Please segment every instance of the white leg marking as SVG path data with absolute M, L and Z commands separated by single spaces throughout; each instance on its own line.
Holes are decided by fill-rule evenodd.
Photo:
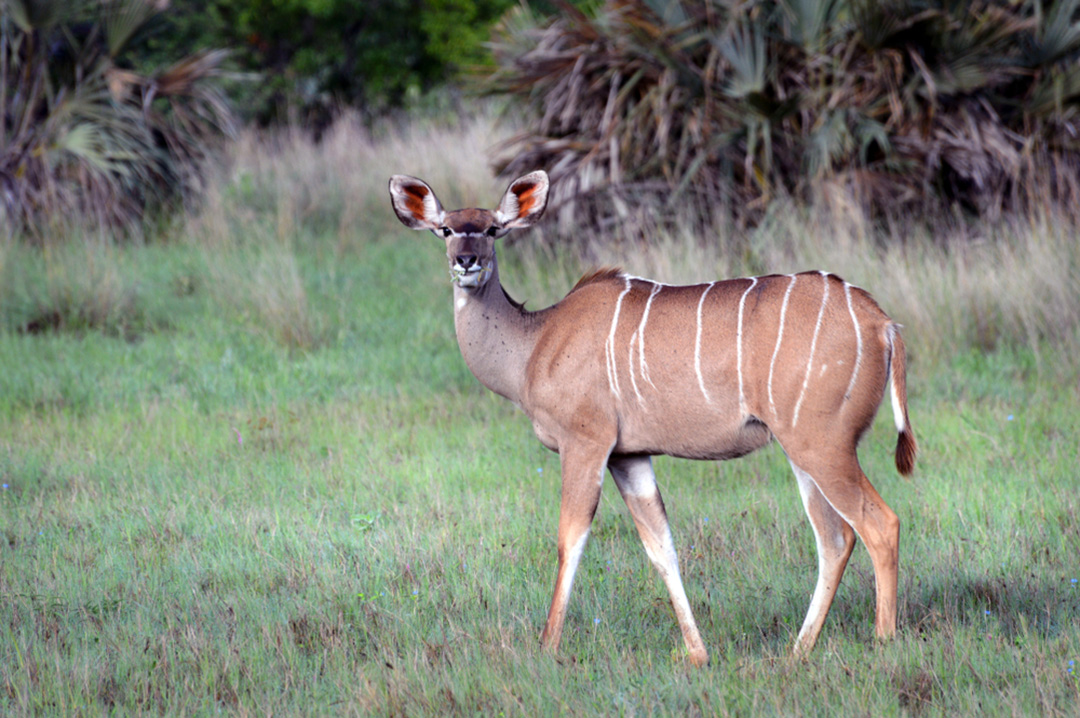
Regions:
M 812 368 L 813 359 L 825 309 L 829 294 L 829 275 L 825 272 L 821 272 L 824 282 L 823 297 L 813 335 L 810 350 L 804 382 L 797 402 L 795 408 L 792 421 L 792 427 L 796 426 L 800 409 L 805 396 Z
M 655 384 L 651 381 L 645 357 L 644 342 L 644 331 L 654 297 L 659 293 L 663 286 L 661 283 L 655 283 L 646 304 L 637 332 L 638 337 L 639 363 L 640 372 L 643 378 L 651 385 L 655 388 Z
M 658 492 L 651 456 L 646 461 L 627 464 L 616 464 L 612 472 L 621 494 L 627 496 L 642 499 L 654 496 Z
M 821 611 L 821 605 L 824 599 L 824 586 L 822 586 L 822 575 L 825 567 L 823 556 L 824 555 L 822 537 L 818 529 L 813 523 L 809 508 L 810 495 L 818 489 L 811 477 L 804 471 L 789 461 L 796 477 L 805 512 L 813 530 L 818 560 L 818 579 L 811 602 L 797 638 L 796 645 L 800 643 L 806 634 L 811 630 Z
M 575 544 L 571 548 L 565 559 L 566 570 L 565 579 L 561 586 L 562 590 L 560 598 L 560 601 L 563 606 L 567 606 L 571 588 L 590 532 L 587 528 Z
M 855 530 L 857 535 L 861 536 L 850 517 L 846 515 L 841 511 L 835 505 L 824 492 L 821 492 L 820 487 L 810 474 L 806 472 L 791 462 L 789 457 L 789 463 L 792 467 L 801 482 L 803 476 L 810 481 L 818 490 L 829 505 L 836 511 L 839 516 Z
M 770 404 L 774 417 L 777 416 L 776 408 L 772 391 L 772 383 L 775 366 L 781 343 L 785 322 L 786 313 L 791 293 L 796 282 L 797 276 L 793 274 L 790 275 L 791 281 L 786 291 L 782 305 L 779 322 L 779 326 L 777 338 L 770 364 L 768 383 L 768 395 Z
M 744 387 L 742 369 L 742 338 L 744 307 L 746 298 L 757 282 L 758 277 L 753 277 L 749 286 L 744 292 L 740 299 L 738 312 L 737 333 L 736 339 L 737 345 L 737 369 L 740 413 L 745 413 L 744 406 L 745 402 L 744 395 Z
M 610 389 L 616 398 L 620 398 L 620 392 L 617 371 L 617 367 L 614 348 L 615 335 L 621 310 L 621 305 L 625 296 L 631 289 L 631 280 L 625 277 L 625 288 L 620 294 L 617 301 L 614 312 L 608 339 L 605 345 L 605 354 L 609 384 Z
M 852 303 L 851 296 L 852 285 L 845 282 L 845 293 L 847 301 L 848 310 L 852 320 L 856 338 L 856 348 L 857 352 L 852 375 L 847 389 L 844 397 L 849 399 L 854 388 L 861 364 L 862 346 L 861 328 L 856 317 Z
M 698 304 L 697 313 L 697 322 L 695 346 L 695 369 L 700 389 L 708 404 L 712 402 L 705 387 L 703 376 L 701 369 L 701 350 L 702 328 L 702 309 L 706 297 L 715 284 L 715 282 L 708 284 L 703 292 Z
M 806 635 L 812 631 L 814 625 L 821 620 L 821 614 L 828 590 L 824 574 L 826 568 L 823 542 L 826 537 L 822 536 L 818 528 L 813 522 L 809 508 L 809 501 L 814 492 L 821 493 L 816 483 L 810 475 L 788 459 L 796 477 L 805 512 L 813 530 L 818 557 L 818 577 L 814 593 L 808 611 L 797 638 L 796 643 L 797 650 Z M 833 551 L 842 551 L 845 546 L 842 532 L 831 537 L 834 541 Z M 846 517 L 840 516 L 850 524 Z

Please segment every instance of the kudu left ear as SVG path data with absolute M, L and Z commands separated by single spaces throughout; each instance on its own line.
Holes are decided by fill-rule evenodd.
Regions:
M 394 210 L 401 222 L 410 228 L 420 230 L 435 230 L 443 225 L 445 213 L 433 190 L 423 181 L 414 177 L 403 175 L 393 175 L 389 182 L 389 189 Z
M 496 211 L 496 220 L 504 229 L 525 228 L 537 222 L 543 213 L 547 203 L 549 184 L 548 176 L 542 169 L 523 176 L 513 181 L 505 193 Z

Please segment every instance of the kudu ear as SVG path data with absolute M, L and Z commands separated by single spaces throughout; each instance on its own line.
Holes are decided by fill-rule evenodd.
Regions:
M 520 177 L 512 182 L 501 200 L 496 213 L 496 220 L 503 228 L 508 229 L 528 227 L 540 219 L 547 204 L 549 181 L 547 174 L 542 169 Z
M 433 190 L 424 181 L 410 176 L 394 175 L 389 180 L 389 189 L 394 210 L 401 222 L 409 228 L 420 230 L 434 230 L 443 225 L 445 213 Z

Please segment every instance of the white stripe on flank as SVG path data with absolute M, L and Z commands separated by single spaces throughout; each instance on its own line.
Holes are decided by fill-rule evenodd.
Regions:
M 705 386 L 701 368 L 701 350 L 702 328 L 702 310 L 705 298 L 716 282 L 712 282 L 705 288 L 699 301 L 697 312 L 697 321 L 695 347 L 695 369 L 700 389 L 705 398 L 707 403 L 712 403 Z
M 629 278 L 625 278 L 625 288 L 619 296 L 616 304 L 608 339 L 605 345 L 605 359 L 606 357 L 609 386 L 616 398 L 620 398 L 620 392 L 617 371 L 617 367 L 614 349 L 614 343 L 617 326 L 623 300 L 626 295 L 631 289 L 631 282 Z
M 856 336 L 857 352 L 852 376 L 845 394 L 845 398 L 850 398 L 852 392 L 858 375 L 861 363 L 862 345 L 861 329 L 856 317 L 851 300 L 851 292 L 852 284 L 845 282 L 845 293 L 847 301 L 848 310 L 852 320 Z
M 825 308 L 829 294 L 829 278 L 827 273 L 823 271 L 821 272 L 824 282 L 824 286 L 823 297 L 813 335 L 810 350 L 805 377 L 799 398 L 796 404 L 792 421 L 792 427 L 796 426 L 801 405 L 804 399 L 809 380 L 818 337 L 821 326 Z
M 628 370 L 633 388 L 638 401 L 644 409 L 644 401 L 637 384 L 635 375 L 633 362 L 634 354 L 634 345 L 637 338 L 637 332 L 631 334 L 629 345 L 628 366 Z
M 777 416 L 772 390 L 772 383 L 776 361 L 781 343 L 784 327 L 787 308 L 792 290 L 796 283 L 797 275 L 790 275 L 791 281 L 785 293 L 780 315 L 778 334 L 770 365 L 768 383 L 768 393 L 770 405 L 774 416 Z
M 655 282 L 646 304 L 637 332 L 638 337 L 639 365 L 641 375 L 647 382 L 655 388 L 655 384 L 651 381 L 645 357 L 644 344 L 644 331 L 654 297 L 659 293 L 663 285 Z
M 742 337 L 744 306 L 746 298 L 757 282 L 758 277 L 752 277 L 750 284 L 741 297 L 739 304 L 736 341 L 737 343 L 737 369 L 740 413 L 744 412 L 744 387 L 742 369 Z

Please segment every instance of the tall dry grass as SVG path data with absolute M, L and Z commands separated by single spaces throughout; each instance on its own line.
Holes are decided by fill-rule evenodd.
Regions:
M 698 216 L 660 222 L 655 210 L 632 212 L 616 230 L 584 236 L 552 217 L 529 234 L 511 235 L 501 251 L 503 279 L 511 293 L 535 306 L 557 301 L 590 265 L 616 264 L 636 274 L 671 282 L 691 282 L 744 275 L 826 268 L 871 291 L 891 315 L 906 326 L 915 358 L 941 362 L 959 353 L 991 351 L 1003 345 L 1029 347 L 1039 356 L 1060 351 L 1067 361 L 1080 346 L 1080 215 L 1048 203 L 1037 216 L 990 222 L 957 218 L 913 219 L 886 228 L 867 220 L 854 203 L 834 199 L 816 208 L 777 205 L 751 230 L 722 223 L 703 233 Z M 190 219 L 183 233 L 215 256 L 237 254 L 254 267 L 237 288 L 234 275 L 224 270 L 214 281 L 223 300 L 248 307 L 287 340 L 304 347 L 314 341 L 317 322 L 306 305 L 295 256 L 310 241 L 337 254 L 354 251 L 373 240 L 402 238 L 402 231 L 390 209 L 385 184 L 392 173 L 419 175 L 434 187 L 446 208 L 495 205 L 507 179 L 494 177 L 488 164 L 493 151 L 516 131 L 513 123 L 498 121 L 497 111 L 488 106 L 472 117 L 450 123 L 433 120 L 391 121 L 371 131 L 349 116 L 341 119 L 317 142 L 301 130 L 245 134 L 235 147 L 230 171 L 211 194 L 202 212 Z M 420 242 L 415 251 L 440 252 L 438 242 Z
M 535 307 L 557 301 L 590 266 L 610 264 L 667 282 L 693 282 L 745 275 L 827 269 L 869 290 L 906 330 L 915 361 L 943 362 L 959 354 L 992 351 L 1002 346 L 1029 348 L 1040 362 L 1052 354 L 1069 373 L 1075 373 L 1080 327 L 1080 214 L 1047 203 L 1038 215 L 995 222 L 917 218 L 885 228 L 869 222 L 854 206 L 833 200 L 814 209 L 775 205 L 757 227 L 743 230 L 727 223 L 702 232 L 696 215 L 660 222 L 655 209 L 628 212 L 619 228 L 586 235 L 549 217 L 534 231 L 510 236 L 501 248 L 502 278 L 511 294 Z M 488 158 L 517 129 L 488 105 L 471 117 L 450 122 L 413 118 L 368 129 L 354 118 L 343 117 L 317 142 L 301 129 L 243 133 L 199 210 L 174 228 L 177 236 L 201 259 L 194 264 L 214 301 L 290 347 L 308 350 L 327 340 L 329 319 L 310 301 L 304 278 L 305 256 L 357 257 L 371 241 L 409 241 L 416 252 L 442 252 L 435 238 L 404 233 L 390 209 L 386 187 L 390 174 L 407 172 L 430 182 L 447 208 L 495 205 L 507 179 L 493 177 Z M 88 235 L 74 247 L 50 247 L 26 273 L 23 250 L 9 242 L 0 248 L 0 268 L 6 278 L 0 296 L 9 329 L 47 320 L 61 325 L 122 327 L 145 320 L 136 277 L 118 262 L 115 249 L 97 235 Z M 670 212 L 693 212 L 676 205 Z
M 226 168 L 209 191 L 200 210 L 187 219 L 178 234 L 204 254 L 210 291 L 217 300 L 288 346 L 303 350 L 313 348 L 325 339 L 325 321 L 311 305 L 301 275 L 302 257 L 307 253 L 356 256 L 371 241 L 400 234 L 400 226 L 389 209 L 387 185 L 390 174 L 407 173 L 422 176 L 440 188 L 440 196 L 448 206 L 491 203 L 500 190 L 493 181 L 487 159 L 490 148 L 509 135 L 509 128 L 498 128 L 494 109 L 482 109 L 475 117 L 451 123 L 419 120 L 388 122 L 372 131 L 354 116 L 344 115 L 318 141 L 300 127 L 266 132 L 246 131 L 233 146 Z
M 201 243 L 228 244 L 247 240 L 253 222 L 259 222 L 262 241 L 295 239 L 299 232 L 335 237 L 343 249 L 397 225 L 387 205 L 387 184 L 390 174 L 403 173 L 422 177 L 440 189 L 440 197 L 448 207 L 493 201 L 500 188 L 493 180 L 488 158 L 493 147 L 510 137 L 512 126 L 496 123 L 496 111 L 488 106 L 472 117 L 448 123 L 431 120 L 404 120 L 387 122 L 373 130 L 366 128 L 356 116 L 344 115 L 317 140 L 300 127 L 268 132 L 245 131 L 233 148 L 229 172 L 220 179 L 202 211 L 190 221 L 186 233 Z

